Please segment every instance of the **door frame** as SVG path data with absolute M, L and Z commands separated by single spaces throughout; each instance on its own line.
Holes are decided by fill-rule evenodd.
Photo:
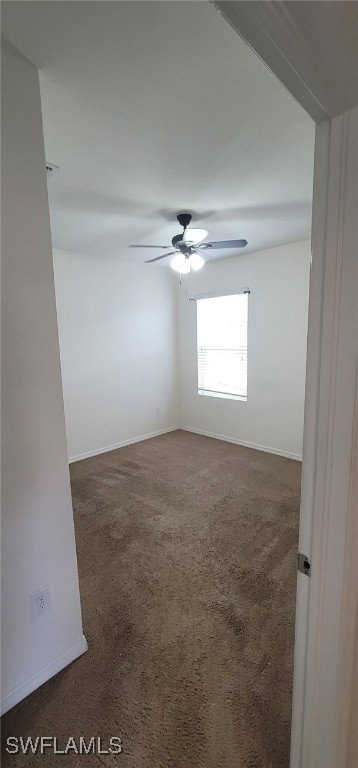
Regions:
M 297 19 L 290 9 L 290 2 L 225 2 L 213 0 L 219 11 L 313 119 L 316 125 L 312 227 L 312 258 L 310 286 L 299 548 L 311 561 L 311 576 L 297 573 L 296 626 L 290 767 L 295 768 L 351 768 L 358 763 L 358 737 L 353 708 L 358 706 L 358 696 L 354 689 L 358 656 L 358 383 L 358 209 L 358 107 L 347 102 L 347 111 L 339 115 L 340 93 L 328 93 L 314 57 L 308 62 L 303 26 L 297 26 Z M 304 23 L 309 24 L 310 3 L 306 3 Z
M 299 549 L 311 558 L 312 577 L 298 574 L 297 589 L 295 658 L 291 749 L 291 768 L 339 768 L 347 764 L 353 671 L 355 658 L 356 610 L 358 602 L 358 523 L 356 511 L 358 507 L 357 463 L 358 459 L 358 382 L 357 339 L 358 318 L 357 199 L 358 167 L 358 107 L 332 120 L 325 121 L 316 127 L 312 237 L 312 265 L 310 294 L 303 463 Z

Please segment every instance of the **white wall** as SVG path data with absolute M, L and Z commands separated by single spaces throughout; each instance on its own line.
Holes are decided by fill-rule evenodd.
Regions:
M 298 458 L 302 456 L 304 392 L 310 260 L 310 243 L 305 241 L 264 251 L 209 263 L 199 273 L 192 273 L 179 289 L 179 327 L 181 394 L 181 427 L 226 438 L 236 442 Z M 194 297 L 197 293 L 241 289 L 250 287 L 248 342 L 248 398 L 246 402 L 197 395 L 196 322 L 196 303 L 188 301 L 188 296 Z
M 178 397 L 176 290 L 177 283 L 173 272 L 153 265 L 133 264 L 109 258 L 101 260 L 83 255 L 54 251 L 55 279 L 68 446 L 69 455 L 71 459 L 102 452 L 106 449 L 179 426 Z M 156 408 L 160 408 L 160 416 L 156 416 Z
M 4 53 L 2 60 L 2 352 L 2 607 L 2 712 L 9 708 L 86 649 L 82 628 L 71 498 L 67 457 L 54 288 L 38 73 L 33 67 L 10 53 Z M 31 617 L 30 593 L 49 584 L 51 596 L 51 611 L 35 621 Z

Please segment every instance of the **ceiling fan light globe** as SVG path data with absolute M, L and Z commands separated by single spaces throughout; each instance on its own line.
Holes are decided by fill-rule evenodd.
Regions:
M 171 262 L 171 266 L 173 269 L 181 274 L 186 274 L 190 272 L 190 265 L 189 260 L 184 255 L 180 253 L 174 257 L 174 258 Z
M 203 258 L 198 253 L 194 252 L 195 253 L 192 253 L 189 259 L 190 266 L 194 271 L 198 271 L 199 270 L 203 267 L 205 262 Z

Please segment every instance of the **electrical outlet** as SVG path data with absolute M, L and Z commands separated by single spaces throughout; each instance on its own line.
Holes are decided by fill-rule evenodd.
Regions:
M 156 415 L 157 417 L 160 416 L 160 409 L 158 406 L 156 409 Z
M 48 584 L 40 589 L 31 594 L 31 599 L 32 615 L 34 619 L 36 619 L 48 612 L 50 609 L 51 602 L 50 599 L 50 590 Z

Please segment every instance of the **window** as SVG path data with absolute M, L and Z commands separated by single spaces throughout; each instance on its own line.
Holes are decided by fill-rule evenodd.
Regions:
M 238 293 L 226 295 L 197 299 L 197 344 L 198 366 L 198 394 L 233 399 L 247 400 L 247 338 L 248 316 L 248 293 Z

